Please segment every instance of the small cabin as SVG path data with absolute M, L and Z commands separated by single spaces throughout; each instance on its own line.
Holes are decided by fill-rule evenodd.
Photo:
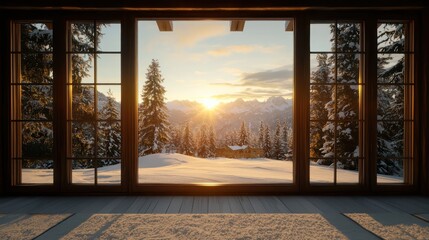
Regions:
M 226 146 L 222 148 L 217 149 L 216 152 L 216 156 L 220 157 L 235 158 L 259 158 L 264 156 L 264 153 L 262 149 L 258 148 L 253 148 L 247 145 L 239 146 L 234 146 L 236 145 L 232 146 Z

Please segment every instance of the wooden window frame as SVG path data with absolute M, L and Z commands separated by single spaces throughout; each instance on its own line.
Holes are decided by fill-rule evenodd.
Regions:
M 379 194 L 391 193 L 402 194 L 429 193 L 428 161 L 425 148 L 429 146 L 426 140 L 427 126 L 427 111 L 424 104 L 427 100 L 428 62 L 428 47 L 424 45 L 425 55 L 419 52 L 422 39 L 428 40 L 428 31 L 414 31 L 415 50 L 414 74 L 415 94 L 414 116 L 415 123 L 414 132 L 414 144 L 413 185 L 377 185 L 375 177 L 376 172 L 375 164 L 365 163 L 363 167 L 364 174 L 362 184 L 356 187 L 346 186 L 326 186 L 314 187 L 309 184 L 308 159 L 308 137 L 309 125 L 301 119 L 308 119 L 309 110 L 308 103 L 309 94 L 305 92 L 309 89 L 310 70 L 309 57 L 309 28 L 310 20 L 333 20 L 330 15 L 340 20 L 357 19 L 364 22 L 365 60 L 365 77 L 368 83 L 365 99 L 374 99 L 374 88 L 370 86 L 376 72 L 376 32 L 377 16 L 385 20 L 404 19 L 402 16 L 409 16 L 405 20 L 413 21 L 416 30 L 429 29 L 428 23 L 423 23 L 422 10 L 393 10 L 387 12 L 383 10 L 338 10 L 328 11 L 306 10 L 268 10 L 263 12 L 237 9 L 229 11 L 216 10 L 182 11 L 169 10 L 129 12 L 125 10 L 112 11 L 107 19 L 105 13 L 94 11 L 77 12 L 70 10 L 64 10 L 58 13 L 53 11 L 39 9 L 32 12 L 20 9 L 4 12 L 0 7 L 2 25 L 3 37 L 7 41 L 1 41 L 0 61 L 5 64 L 1 64 L 1 113 L 8 113 L 5 120 L 1 120 L 2 164 L 4 176 L 2 177 L 4 189 L 8 194 L 122 194 L 285 194 L 289 193 L 310 194 Z M 137 139 L 136 134 L 137 118 L 137 19 L 233 19 L 278 19 L 293 18 L 295 22 L 295 62 L 294 137 L 295 144 L 294 151 L 294 185 L 290 186 L 272 184 L 246 185 L 228 185 L 209 187 L 201 186 L 160 184 L 139 186 L 137 179 Z M 67 21 L 75 20 L 121 20 L 122 82 L 122 96 L 128 95 L 122 101 L 121 119 L 123 123 L 122 132 L 122 182 L 120 187 L 106 186 L 70 186 L 67 181 L 66 154 L 66 99 L 60 100 L 66 93 L 66 47 Z M 22 21 L 29 20 L 52 21 L 55 29 L 54 42 L 54 77 L 57 81 L 54 85 L 54 108 L 61 109 L 54 118 L 57 134 L 56 160 L 58 162 L 53 186 L 16 186 L 12 184 L 10 132 L 8 125 L 10 121 L 10 97 L 11 61 L 7 61 L 11 47 L 7 39 L 11 39 L 11 21 Z M 370 159 L 376 149 L 368 144 L 374 136 L 370 122 L 365 132 L 366 160 Z M 365 101 L 366 113 L 368 122 L 374 121 L 373 116 L 374 110 L 369 101 Z

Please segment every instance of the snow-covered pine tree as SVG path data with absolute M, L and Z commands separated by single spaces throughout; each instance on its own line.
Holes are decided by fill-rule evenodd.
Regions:
M 210 125 L 209 130 L 209 147 L 208 156 L 206 157 L 213 158 L 211 157 L 216 157 L 216 141 L 213 127 L 214 126 Z
M 176 126 L 170 126 L 170 142 L 169 144 L 170 152 L 173 153 L 179 152 L 180 147 L 181 143 L 181 133 L 180 129 Z
M 277 120 L 276 126 L 273 138 L 272 151 L 272 158 L 277 159 L 279 160 L 284 158 L 284 156 L 282 156 L 282 152 L 281 147 L 282 149 L 281 136 L 281 125 L 279 120 Z
M 270 131 L 268 126 L 265 126 L 264 131 L 264 147 L 263 145 L 264 156 L 267 158 L 271 158 L 272 154 L 272 147 L 271 142 Z
M 377 126 L 378 131 L 377 138 L 377 149 L 378 155 L 377 168 L 377 172 L 382 174 L 403 176 L 403 165 L 398 161 L 396 162 L 391 160 L 391 157 L 403 157 L 403 151 L 404 127 L 402 121 L 390 121 L 386 122 L 378 121 Z M 377 116 L 378 120 L 402 120 L 404 111 L 404 87 L 400 85 L 390 86 L 385 85 L 378 88 L 377 95 L 378 101 Z M 379 26 L 378 39 L 378 51 L 387 53 L 396 52 L 404 52 L 405 48 L 405 24 L 390 23 L 392 24 L 383 24 Z M 402 56 L 398 59 L 392 59 L 395 55 L 387 54 L 378 54 L 378 82 L 385 84 L 394 84 L 403 83 L 405 74 L 405 57 L 398 54 L 396 56 Z M 390 65 L 393 61 L 394 65 Z
M 359 157 L 358 152 L 358 112 L 359 97 L 358 93 L 359 65 L 360 56 L 354 52 L 359 52 L 360 34 L 360 25 L 355 23 L 331 24 L 331 31 L 338 39 L 331 39 L 333 49 L 337 49 L 341 53 L 333 55 L 333 59 L 336 63 L 336 68 L 332 68 L 337 77 L 337 83 L 336 88 L 331 95 L 331 100 L 326 105 L 329 119 L 336 119 L 337 122 L 328 121 L 323 128 L 324 136 L 323 135 L 324 143 L 322 149 L 322 153 L 324 158 L 339 157 L 345 169 L 356 170 L 357 166 L 355 158 Z M 323 161 L 323 164 L 329 164 L 329 161 Z
M 244 121 L 242 121 L 238 134 L 238 145 L 241 146 L 249 145 L 249 135 Z
M 106 159 L 101 160 L 101 166 L 106 166 L 116 164 L 120 162 L 116 159 L 109 159 L 112 158 L 120 158 L 121 154 L 121 128 L 119 120 L 120 118 L 118 110 L 115 104 L 116 102 L 114 98 L 113 94 L 109 88 L 107 99 L 107 102 L 100 111 L 102 120 L 99 124 L 98 133 L 99 142 L 98 155 L 102 157 L 106 157 Z
M 43 121 L 25 122 L 22 123 L 22 157 L 52 157 L 53 136 L 52 123 L 48 122 L 41 122 L 47 120 L 52 122 L 53 114 L 53 87 L 44 84 L 52 84 L 53 80 L 52 67 L 53 69 L 52 54 L 20 54 L 21 66 L 21 79 L 22 83 L 30 83 L 35 85 L 21 85 L 21 99 L 22 119 L 37 119 Z M 21 24 L 21 51 L 24 53 L 32 52 L 31 53 L 47 51 L 52 51 L 53 43 L 52 39 L 53 35 L 53 31 L 43 24 Z M 43 161 L 33 160 L 31 161 L 23 161 L 23 168 L 31 167 L 32 168 L 53 168 L 52 161 Z
M 207 126 L 203 124 L 200 128 L 200 130 L 198 140 L 198 144 L 197 153 L 198 157 L 204 158 L 208 157 L 209 149 L 209 143 L 207 134 L 206 130 Z
M 93 55 L 85 55 L 85 57 L 81 54 L 72 54 L 71 66 L 73 88 L 72 91 L 72 118 L 79 121 L 73 122 L 72 129 L 72 147 L 73 157 L 89 157 L 94 155 L 96 129 L 97 125 L 88 122 L 94 121 L 95 116 L 94 101 L 96 94 L 93 87 L 89 86 L 81 85 L 83 79 L 87 77 L 91 77 L 92 64 L 93 60 Z M 71 50 L 78 52 L 94 52 L 95 40 L 98 44 L 102 36 L 101 29 L 102 25 L 90 23 L 74 23 L 71 28 L 71 38 L 73 49 Z M 94 167 L 94 162 L 83 160 L 75 160 L 73 163 L 73 167 L 82 168 L 89 168 Z M 96 34 L 98 38 L 93 38 Z
M 282 158 L 280 159 L 286 159 L 286 157 L 288 153 L 288 130 L 287 123 L 285 122 L 283 122 L 281 128 L 281 153 L 280 151 Z
M 332 61 L 328 61 L 328 55 L 323 53 L 324 54 L 318 54 L 316 57 L 318 64 L 316 70 L 312 72 L 311 76 L 311 80 L 312 84 L 310 87 L 310 119 L 324 120 L 328 119 L 328 112 L 325 106 L 330 100 L 332 91 L 332 86 L 324 85 L 333 82 L 332 71 Z M 324 136 L 323 128 L 326 122 L 320 121 L 311 122 L 310 135 L 310 158 L 322 157 L 322 150 L 324 142 L 323 136 Z
M 194 156 L 194 143 L 193 136 L 192 132 L 189 127 L 189 122 L 187 122 L 183 130 L 182 137 L 182 139 L 180 149 L 180 153 L 191 156 Z
M 260 124 L 258 132 L 258 147 L 261 149 L 263 149 L 264 143 L 264 132 L 265 126 L 263 121 L 260 121 Z
M 294 160 L 292 159 L 293 155 L 293 149 L 294 145 L 293 138 L 293 130 L 292 126 L 290 127 L 288 127 L 288 132 L 287 143 L 287 147 L 288 151 L 287 153 L 286 160 Z
M 155 153 L 159 153 L 163 151 L 164 147 L 169 141 L 168 129 L 169 125 L 167 118 L 167 112 L 164 95 L 166 91 L 162 84 L 164 80 L 161 75 L 160 68 L 158 61 L 153 59 L 147 70 L 146 76 L 146 80 L 143 87 L 142 100 L 142 107 L 139 124 L 139 151 L 141 156 Z

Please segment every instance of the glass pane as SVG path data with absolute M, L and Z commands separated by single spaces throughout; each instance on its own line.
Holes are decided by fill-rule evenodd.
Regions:
M 405 40 L 406 24 L 400 23 L 383 23 L 378 25 L 377 31 L 378 33 L 378 52 L 404 52 L 405 48 L 406 41 Z
M 21 73 L 21 83 L 44 84 L 53 84 L 53 54 L 21 54 L 19 55 L 15 55 L 15 57 L 20 58 L 21 63 L 20 67 Z
M 20 86 L 14 86 L 13 89 L 21 89 L 21 106 L 22 120 L 51 120 L 53 117 L 53 87 L 46 85 L 24 85 Z
M 337 83 L 346 84 L 358 84 L 360 75 L 359 76 L 360 60 L 360 54 L 338 54 L 337 57 Z
M 71 55 L 71 61 L 72 67 L 71 65 L 72 73 L 72 79 L 71 79 L 73 84 L 87 84 L 85 83 L 93 84 L 95 80 L 94 79 L 94 56 L 91 54 L 75 54 Z
M 77 122 L 72 122 L 72 157 L 90 157 L 95 155 L 95 129 L 93 123 Z
M 21 183 L 24 184 L 53 184 L 53 167 L 54 162 L 51 160 L 22 160 L 21 177 Z M 19 164 L 21 160 L 17 160 Z
M 120 159 L 103 159 L 99 161 L 99 166 L 97 169 L 97 183 L 100 184 L 121 184 L 121 163 Z
M 377 183 L 403 183 L 404 181 L 404 163 L 405 159 L 381 159 L 377 161 Z
M 72 85 L 73 92 L 72 101 L 72 120 L 83 120 L 87 121 L 94 120 L 94 115 L 95 117 L 94 110 L 94 86 L 88 85 Z
M 97 134 L 98 140 L 97 144 L 98 144 L 97 152 L 99 157 L 119 158 L 121 155 L 121 123 L 117 121 L 103 121 L 98 123 L 98 130 Z
M 338 85 L 337 88 L 337 104 L 336 108 L 337 114 L 337 119 L 341 121 L 344 120 L 358 120 L 359 116 L 359 85 Z
M 327 121 L 311 121 L 310 124 L 310 158 L 315 158 L 316 162 L 318 158 L 322 158 L 325 154 L 329 156 L 333 156 L 333 149 L 330 149 L 327 153 L 323 147 L 325 142 L 326 141 L 322 138 L 326 135 L 323 131 L 323 128 L 327 125 Z
M 52 123 L 48 122 L 26 122 L 22 124 L 22 157 L 52 157 L 53 147 L 53 128 Z
M 345 184 L 352 183 L 359 183 L 359 172 L 358 159 L 355 159 L 351 158 L 349 159 L 340 159 L 338 160 L 337 169 L 337 182 L 338 184 L 345 183 Z
M 398 85 L 389 85 L 385 86 L 378 86 L 377 97 L 377 120 L 393 120 L 395 121 L 404 119 L 404 86 Z
M 389 83 L 393 84 L 404 83 L 405 59 L 405 54 L 378 54 L 378 72 L 377 81 L 380 83 Z
M 395 157 L 400 158 L 404 156 L 404 122 L 398 121 L 399 122 L 391 121 L 386 122 L 378 122 L 377 125 L 378 130 L 377 137 L 377 148 L 378 156 L 387 158 L 391 157 Z
M 313 120 L 327 120 L 325 119 L 334 120 L 335 118 L 335 86 L 329 85 L 310 85 L 310 119 Z
M 310 54 L 310 69 L 311 73 L 310 82 L 312 84 L 321 84 L 334 83 L 335 81 L 334 69 L 335 67 L 335 56 L 332 54 Z
M 98 119 L 105 120 L 119 120 L 121 117 L 121 85 L 97 85 L 98 99 Z
M 336 143 L 336 156 L 340 158 L 354 158 L 359 157 L 359 133 L 358 135 L 359 123 L 357 122 L 337 122 Z
M 360 24 L 358 23 L 338 23 L 337 26 L 337 51 L 340 52 L 359 52 L 360 50 Z
M 310 183 L 334 183 L 334 160 L 332 159 L 318 159 L 317 161 L 311 160 L 310 161 Z
M 94 50 L 94 46 L 95 30 L 94 23 L 90 22 L 86 23 L 83 22 L 79 23 L 72 23 L 71 26 L 71 41 L 72 49 L 70 49 L 74 52 L 93 52 Z
M 121 55 L 119 54 L 98 54 L 97 57 L 97 83 L 121 83 Z
M 334 51 L 332 47 L 334 45 L 335 33 L 335 23 L 312 23 L 310 26 L 310 51 L 313 52 L 330 52 Z
M 77 184 L 95 184 L 95 170 L 93 162 L 95 162 L 93 160 L 81 159 L 77 160 L 72 160 L 72 183 Z
M 26 24 L 20 24 L 21 36 L 21 52 L 52 52 L 53 48 L 53 31 L 51 23 L 30 23 Z
M 105 24 L 97 24 L 100 30 L 99 37 L 99 41 L 98 50 L 101 51 L 109 51 L 113 52 L 114 51 L 118 52 L 121 51 L 121 25 L 118 23 L 109 23 Z
M 293 182 L 293 109 L 294 86 L 293 75 L 293 32 L 285 31 L 285 21 L 246 21 L 245 31 L 238 33 L 230 31 L 230 21 L 175 21 L 173 32 L 160 32 L 155 21 L 139 21 L 139 93 L 138 97 L 139 109 L 139 159 L 139 183 L 172 183 L 212 185 L 223 184 L 242 184 L 289 183 Z

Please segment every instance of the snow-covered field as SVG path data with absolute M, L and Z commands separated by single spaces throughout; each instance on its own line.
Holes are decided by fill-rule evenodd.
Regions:
M 269 183 L 292 183 L 293 175 L 293 162 L 289 161 L 282 161 L 263 158 L 249 159 L 213 158 L 206 159 L 188 156 L 180 154 L 154 154 L 139 158 L 139 183 L 169 183 L 176 184 L 180 183 L 189 184 L 201 184 L 205 185 L 228 184 Z M 22 183 L 52 183 L 53 179 L 52 170 L 34 169 L 23 169 L 22 178 Z M 105 184 L 116 184 L 120 183 L 120 164 L 104 167 L 98 169 L 98 183 Z M 310 169 L 311 182 L 315 182 L 324 183 L 333 182 L 333 168 L 326 166 L 322 166 L 312 163 Z M 72 172 L 73 183 L 94 183 L 94 169 L 77 169 Z M 358 173 L 353 171 L 338 169 L 337 174 L 338 183 L 358 183 Z M 397 177 L 378 175 L 378 181 L 385 183 L 400 183 L 401 179 Z

